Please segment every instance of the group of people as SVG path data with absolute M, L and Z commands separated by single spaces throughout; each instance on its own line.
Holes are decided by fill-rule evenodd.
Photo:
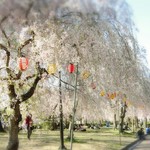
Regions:
M 145 139 L 144 132 L 144 127 L 143 129 L 142 127 L 138 130 L 137 135 L 140 140 Z M 150 134 L 150 124 L 146 129 L 146 134 Z
M 141 127 L 137 132 L 137 137 L 138 135 L 139 140 L 143 140 L 145 138 L 144 133 L 144 128 Z
M 30 141 L 31 133 L 32 135 L 33 125 L 32 114 L 28 114 L 25 119 L 24 124 L 24 125 L 27 130 L 27 137 Z M 144 128 L 141 127 L 137 132 L 137 135 L 140 140 L 143 140 L 145 138 L 144 133 Z M 146 129 L 146 134 L 150 134 L 150 124 Z

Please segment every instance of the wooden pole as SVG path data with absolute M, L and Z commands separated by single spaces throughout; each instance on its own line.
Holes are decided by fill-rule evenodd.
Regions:
M 61 71 L 59 71 L 59 94 L 60 104 L 59 108 L 60 114 L 60 146 L 59 150 L 66 150 L 65 146 L 64 145 L 64 135 L 63 130 L 64 132 L 63 119 L 63 113 L 62 98 L 61 83 Z
M 74 99 L 73 112 L 72 120 L 71 129 L 71 137 L 70 142 L 71 140 L 71 145 L 70 150 L 72 150 L 73 144 L 73 135 L 74 125 L 74 121 L 76 109 L 76 102 L 77 88 L 77 84 L 78 70 L 78 62 L 76 68 L 75 80 L 75 84 L 74 95 Z

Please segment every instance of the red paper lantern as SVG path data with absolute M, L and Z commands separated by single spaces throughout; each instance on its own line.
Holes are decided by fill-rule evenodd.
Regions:
M 71 63 L 70 63 L 68 67 L 68 69 L 69 73 L 73 73 L 75 69 L 74 65 Z
M 28 67 L 29 61 L 28 63 L 28 59 L 24 57 L 20 57 L 19 60 L 19 68 L 21 71 L 25 71 Z

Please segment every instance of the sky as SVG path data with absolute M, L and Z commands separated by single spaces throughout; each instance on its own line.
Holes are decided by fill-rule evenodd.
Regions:
M 128 3 L 131 7 L 133 11 L 133 20 L 134 20 L 137 27 L 139 31 L 138 32 L 137 37 L 139 42 L 141 46 L 145 47 L 145 48 L 147 51 L 147 56 L 148 66 L 150 69 L 150 0 L 127 0 Z

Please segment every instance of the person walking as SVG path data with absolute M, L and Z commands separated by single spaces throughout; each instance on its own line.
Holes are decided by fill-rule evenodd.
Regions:
M 27 137 L 30 141 L 30 139 L 32 132 L 32 124 L 33 126 L 32 114 L 30 114 L 26 116 L 25 122 L 27 129 Z

